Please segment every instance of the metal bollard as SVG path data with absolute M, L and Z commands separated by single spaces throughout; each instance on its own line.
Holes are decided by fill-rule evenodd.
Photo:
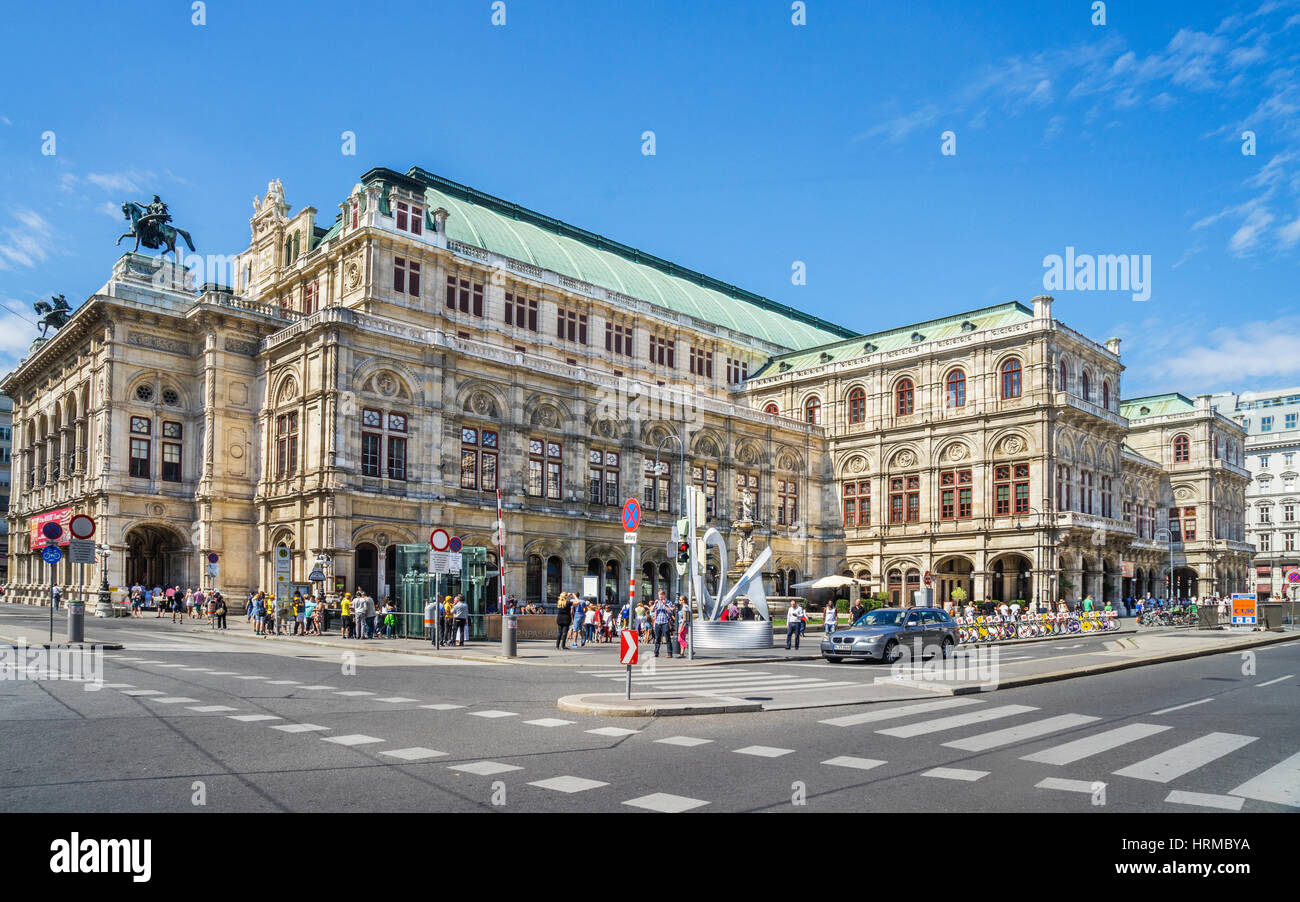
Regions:
M 84 602 L 72 601 L 67 604 L 67 643 L 84 642 L 84 628 L 85 606 Z
M 508 614 L 502 617 L 502 637 L 503 655 L 507 657 L 517 657 L 517 616 L 513 614 Z

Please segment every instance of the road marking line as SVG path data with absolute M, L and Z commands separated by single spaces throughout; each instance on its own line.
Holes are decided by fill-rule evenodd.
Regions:
M 434 704 L 421 705 L 420 707 L 428 709 L 443 711 L 458 709 L 466 707 L 465 705 L 453 704 L 440 703 Z
M 511 712 L 496 710 L 487 710 L 483 711 L 473 711 L 468 713 L 472 716 L 482 717 L 492 719 L 518 716 L 515 712 Z
M 986 733 L 944 743 L 943 746 L 970 751 L 982 751 L 1057 732 L 1097 721 L 1100 717 L 1074 714 L 1066 714 L 1029 723 L 1024 725 Z
M 440 751 L 422 747 L 407 748 L 381 752 L 380 754 L 401 759 L 407 761 L 418 761 L 436 757 L 445 757 L 447 753 Z
M 706 801 L 664 793 L 655 793 L 625 801 L 621 804 L 661 813 L 679 813 L 710 804 Z
M 1232 795 L 1296 807 L 1300 807 L 1300 753 L 1297 753 L 1231 791 Z
M 1285 681 L 1285 680 L 1292 679 L 1294 675 L 1288 675 L 1255 685 L 1257 688 L 1261 688 Z
M 674 736 L 654 741 L 658 743 L 682 747 L 693 747 L 713 742 L 714 740 L 683 736 Z
M 493 775 L 522 769 L 521 767 L 502 763 L 484 760 L 465 764 L 448 766 L 452 771 L 465 772 L 483 776 Z
M 877 733 L 901 738 L 909 738 L 1005 717 L 1014 716 L 1038 710 L 1035 706 L 1007 705 L 993 708 L 988 708 L 964 714 L 954 715 L 876 731 Z
M 329 730 L 333 728 L 325 726 L 303 723 L 278 725 L 270 727 L 272 729 L 288 733 L 316 732 Z
M 186 665 L 169 663 L 167 664 L 160 664 L 157 666 L 161 669 L 184 668 Z
M 418 701 L 418 699 L 405 697 L 387 697 L 375 699 L 376 701 L 395 704 L 400 703 L 409 703 Z
M 971 782 L 977 781 L 990 773 L 985 771 L 940 767 L 923 772 L 920 776 Z
M 849 756 L 838 756 L 821 762 L 824 765 L 851 768 L 863 770 L 868 770 L 886 764 L 885 760 L 871 759 Z
M 251 714 L 249 715 L 228 715 L 229 718 L 242 722 L 258 722 L 270 720 L 284 719 L 278 716 L 259 714 Z
M 268 681 L 268 685 L 298 685 L 300 681 L 290 680 L 271 680 L 273 681 Z
M 135 697 L 136 696 L 160 696 L 166 694 L 157 690 L 146 690 L 132 689 L 130 690 L 122 690 L 122 694 Z
M 1181 804 L 1235 811 L 1240 811 L 1244 803 L 1244 798 L 1221 795 L 1182 791 L 1172 791 L 1165 799 L 1166 803 Z
M 610 785 L 609 783 L 572 776 L 559 776 L 544 780 L 531 782 L 527 785 L 571 794 Z
M 358 745 L 378 743 L 386 741 L 382 739 L 362 734 L 348 734 L 348 735 L 332 737 L 322 737 L 322 741 L 333 743 L 350 747 Z
M 779 686 L 771 687 L 767 686 L 755 687 L 741 687 L 740 691 L 756 692 L 764 690 L 793 693 L 798 692 L 817 691 L 832 688 L 840 688 L 848 686 L 855 686 L 863 688 L 875 688 L 870 684 L 859 683 L 844 681 L 846 682 L 837 682 L 823 683 L 811 686 Z
M 256 675 L 243 675 L 235 677 L 240 680 L 254 680 L 265 681 L 269 679 L 264 676 Z
M 1152 712 L 1149 716 L 1155 716 L 1180 710 L 1209 702 L 1213 701 L 1213 698 L 1206 698 L 1200 700 Z
M 1115 775 L 1165 783 L 1227 755 L 1255 741 L 1258 737 L 1218 732 L 1213 732 L 1114 772 Z
M 189 707 L 187 709 L 201 713 L 218 713 L 238 710 L 238 708 L 220 705 L 207 705 L 203 706 L 197 706 Z
M 162 698 L 152 698 L 148 700 L 162 704 L 186 703 L 199 701 L 198 699 L 186 697 L 166 697 Z
M 371 696 L 376 695 L 375 692 L 360 690 L 348 690 L 344 691 L 337 691 L 335 694 L 348 697 Z
M 1021 760 L 1057 765 L 1069 764 L 1114 748 L 1167 731 L 1171 727 L 1142 723 L 1135 723 L 1089 736 L 1028 755 L 1022 756 Z
M 586 731 L 585 732 L 596 735 L 612 737 L 620 737 L 640 732 L 641 731 L 624 728 L 614 727 L 605 727 Z
M 134 688 L 133 684 L 115 683 L 103 683 L 104 688 L 115 689 L 125 689 Z
M 332 690 L 336 687 L 325 685 L 311 685 L 309 686 L 300 686 L 299 689 L 304 690 Z
M 575 723 L 574 721 L 552 718 L 544 718 L 540 719 L 525 721 L 526 724 L 549 728 L 558 727 Z
M 1106 783 L 1073 780 L 1058 778 L 1046 778 L 1035 785 L 1035 788 L 1077 792 L 1092 794 L 1099 788 L 1104 790 Z
M 793 753 L 792 749 L 755 745 L 733 750 L 733 753 L 761 757 L 772 758 L 781 757 Z
M 213 671 L 209 675 L 219 676 L 222 675 L 228 675 L 236 676 L 240 675 L 236 672 Z
M 932 711 L 983 703 L 979 700 L 970 698 L 954 698 L 936 701 L 902 706 L 834 718 L 820 721 L 820 723 L 842 727 L 851 726 Z

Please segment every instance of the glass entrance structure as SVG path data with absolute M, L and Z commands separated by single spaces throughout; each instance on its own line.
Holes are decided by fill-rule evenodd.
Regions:
M 411 638 L 423 638 L 423 610 L 430 600 L 463 594 L 469 610 L 469 639 L 486 639 L 486 616 L 496 600 L 486 598 L 487 578 L 487 548 L 480 546 L 465 546 L 462 550 L 462 566 L 459 573 L 445 574 L 430 573 L 428 569 L 430 548 L 427 544 L 397 545 L 397 603 L 402 614 L 401 635 Z

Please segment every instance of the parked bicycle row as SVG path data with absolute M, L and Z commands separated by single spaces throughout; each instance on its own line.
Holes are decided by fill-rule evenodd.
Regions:
M 957 617 L 959 641 L 963 643 L 989 642 L 1020 638 L 1031 638 L 1099 631 L 1114 631 L 1121 627 L 1116 611 L 1091 611 L 1087 612 L 1063 612 L 1039 614 L 1027 614 L 1003 617 L 998 615 L 967 617 Z

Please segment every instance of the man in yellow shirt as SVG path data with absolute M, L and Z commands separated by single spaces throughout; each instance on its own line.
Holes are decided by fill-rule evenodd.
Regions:
M 341 606 L 342 623 L 341 628 L 341 636 L 344 638 L 349 638 L 351 634 L 352 624 L 352 598 L 350 593 L 345 593 L 342 599 Z

